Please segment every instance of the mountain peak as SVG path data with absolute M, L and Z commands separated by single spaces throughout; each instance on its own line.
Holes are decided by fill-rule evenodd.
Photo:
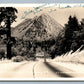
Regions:
M 44 18 L 47 17 L 45 18 L 50 17 L 47 13 L 43 13 L 38 17 L 42 17 Z
M 15 37 L 22 37 L 26 35 L 26 36 L 30 36 L 31 37 L 33 33 L 34 35 L 32 36 L 37 37 L 39 37 L 41 40 L 41 36 L 45 37 L 47 40 L 48 37 L 52 36 L 56 37 L 59 33 L 61 29 L 62 31 L 63 27 L 50 16 L 47 14 L 44 13 L 38 16 L 36 16 L 32 19 L 28 19 L 27 21 L 27 19 L 22 22 L 24 23 L 22 23 L 17 26 L 16 27 L 14 31 L 13 30 L 14 34 L 14 35 L 18 35 Z M 44 35 L 45 33 L 45 36 Z M 36 36 L 37 35 L 39 36 Z

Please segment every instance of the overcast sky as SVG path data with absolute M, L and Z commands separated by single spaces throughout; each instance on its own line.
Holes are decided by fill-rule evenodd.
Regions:
M 44 8 L 46 7 L 43 8 L 37 9 L 39 10 L 37 11 L 35 11 L 35 8 L 29 7 L 16 7 L 18 11 L 18 15 L 17 13 L 18 18 L 15 20 L 17 21 L 12 24 L 13 27 L 16 26 L 23 21 L 28 18 L 32 18 L 36 16 L 40 15 L 44 13 L 49 15 L 53 18 L 59 23 L 64 26 L 65 22 L 66 24 L 70 15 L 75 16 L 73 15 L 77 16 L 77 17 L 80 22 L 83 17 L 84 19 L 84 7 L 78 7 L 64 8 L 50 7 L 46 8 L 48 7 Z M 40 11 L 39 12 L 40 9 L 42 10 Z

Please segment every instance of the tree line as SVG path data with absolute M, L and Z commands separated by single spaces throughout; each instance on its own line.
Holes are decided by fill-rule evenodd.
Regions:
M 52 59 L 53 58 L 58 55 L 61 55 L 67 53 L 72 50 L 74 53 L 77 49 L 82 48 L 80 50 L 84 49 L 84 19 L 83 19 L 79 22 L 76 16 L 71 17 L 73 16 L 69 16 L 68 22 L 66 23 L 63 30 L 61 31 L 56 39 L 55 48 L 55 55 L 52 55 Z

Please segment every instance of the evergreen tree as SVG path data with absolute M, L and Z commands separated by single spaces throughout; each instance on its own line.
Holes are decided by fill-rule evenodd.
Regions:
M 65 53 L 71 50 L 72 49 L 71 45 L 73 44 L 73 41 L 75 45 L 76 42 L 73 40 L 75 40 L 74 36 L 74 32 L 81 30 L 80 29 L 79 25 L 78 20 L 75 15 L 73 18 L 71 15 L 69 18 L 68 24 L 65 25 L 65 34 L 64 38 L 65 38 L 63 45 L 65 45 L 63 47 L 65 51 Z M 77 44 L 76 45 L 77 47 Z
M 4 35 L 5 33 L 7 37 L 7 58 L 10 59 L 11 59 L 11 25 L 15 20 L 17 18 L 16 13 L 17 13 L 17 9 L 12 7 L 1 7 L 0 10 L 0 26 L 3 21 L 5 24 L 5 28 L 1 30 L 5 31 Z

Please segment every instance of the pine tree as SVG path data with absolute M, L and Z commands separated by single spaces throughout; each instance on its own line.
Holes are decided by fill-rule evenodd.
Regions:
M 65 51 L 65 53 L 71 50 L 71 46 L 74 40 L 74 44 L 75 43 L 74 39 L 75 41 L 74 37 L 74 33 L 75 31 L 79 31 L 80 29 L 79 25 L 78 20 L 75 15 L 74 17 L 70 16 L 69 18 L 68 24 L 65 25 L 65 34 L 64 38 L 65 38 L 63 45 L 65 45 L 63 47 Z
M 5 24 L 5 28 L 1 30 L 5 31 L 4 35 L 5 33 L 7 37 L 7 58 L 10 59 L 11 59 L 11 41 L 12 43 L 11 38 L 11 25 L 15 20 L 17 18 L 16 13 L 17 13 L 17 9 L 12 7 L 1 7 L 0 10 L 0 26 L 3 21 Z

